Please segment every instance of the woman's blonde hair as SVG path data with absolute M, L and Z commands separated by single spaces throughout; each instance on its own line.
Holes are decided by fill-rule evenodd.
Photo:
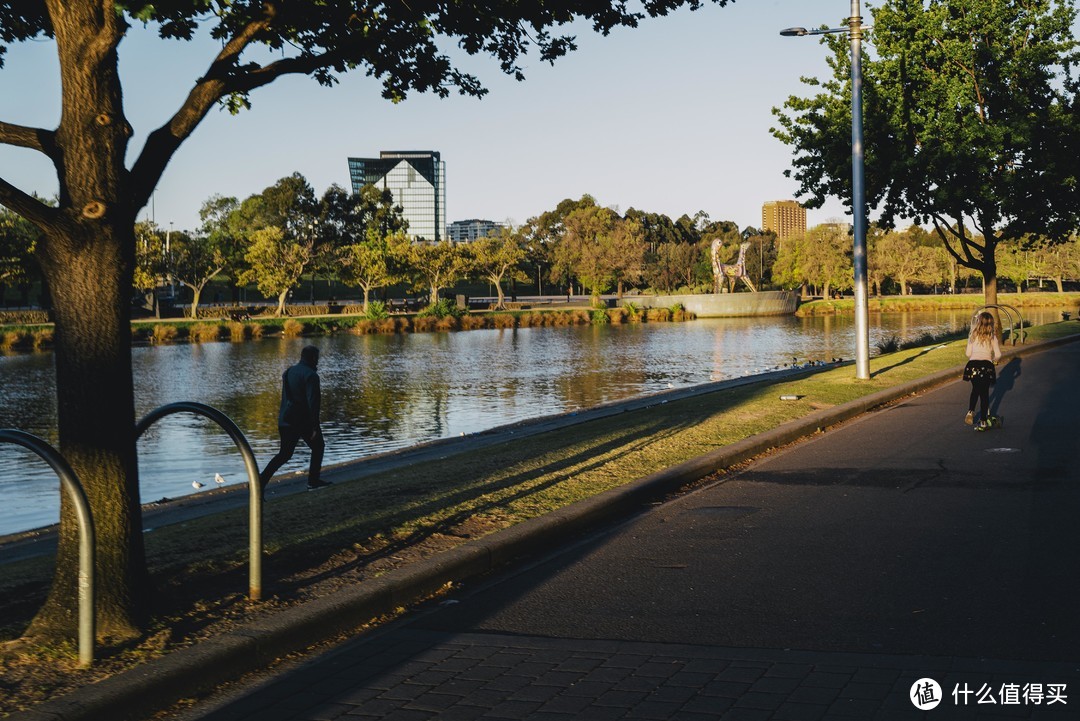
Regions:
M 994 336 L 996 332 L 996 325 L 994 317 L 988 312 L 983 311 L 977 315 L 969 335 L 970 340 L 978 342 L 989 342 Z

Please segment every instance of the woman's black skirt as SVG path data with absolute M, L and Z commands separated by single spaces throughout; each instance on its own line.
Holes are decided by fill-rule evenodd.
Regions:
M 967 363 L 964 368 L 962 377 L 964 381 L 971 381 L 977 379 L 986 379 L 993 383 L 996 381 L 996 373 L 994 364 L 990 361 L 986 360 L 974 360 Z

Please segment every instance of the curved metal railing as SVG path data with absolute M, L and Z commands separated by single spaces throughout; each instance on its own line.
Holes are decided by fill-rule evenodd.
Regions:
M 257 463 L 247 439 L 233 421 L 220 411 L 210 406 L 194 402 L 177 402 L 162 406 L 150 412 L 137 423 L 135 429 L 137 439 L 156 421 L 168 415 L 178 413 L 193 413 L 207 418 L 213 421 L 228 433 L 243 457 L 248 477 L 249 497 L 249 599 L 260 600 L 262 592 L 262 492 Z
M 972 316 L 971 323 L 974 324 L 976 318 L 981 311 L 992 309 L 1002 311 L 1009 317 L 1010 336 L 1011 344 L 1015 346 L 1018 336 L 1021 343 L 1025 342 L 1027 332 L 1024 325 L 1024 321 L 1019 310 L 1013 306 L 1002 304 L 988 304 L 980 307 L 975 310 Z
M 0 429 L 0 441 L 19 445 L 35 453 L 49 464 L 60 479 L 62 488 L 68 495 L 74 508 L 79 528 L 78 621 L 78 657 L 80 666 L 87 667 L 93 663 L 96 628 L 95 574 L 96 535 L 91 510 L 82 485 L 66 460 L 54 447 L 39 437 L 17 429 Z

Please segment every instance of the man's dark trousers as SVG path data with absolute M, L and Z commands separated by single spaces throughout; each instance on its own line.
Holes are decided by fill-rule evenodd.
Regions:
M 317 432 L 315 428 L 306 428 L 302 429 L 289 426 L 279 426 L 280 450 L 270 461 L 260 475 L 261 484 L 264 488 L 271 477 L 291 458 L 299 440 L 303 439 L 311 450 L 311 454 L 308 475 L 308 485 L 317 485 L 320 479 L 320 471 L 324 452 L 325 444 L 321 433 Z

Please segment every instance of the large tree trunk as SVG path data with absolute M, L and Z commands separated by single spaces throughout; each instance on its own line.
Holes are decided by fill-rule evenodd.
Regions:
M 134 238 L 114 236 L 109 230 L 91 223 L 89 227 L 73 228 L 64 236 L 50 235 L 39 254 L 43 270 L 54 291 L 55 343 L 60 449 L 85 487 L 92 511 L 97 537 L 97 596 L 99 633 L 105 636 L 131 637 L 147 617 L 149 592 L 143 545 L 134 430 L 134 406 L 130 344 L 130 293 Z M 74 513 L 65 496 L 62 505 L 55 578 L 48 600 L 31 624 L 27 636 L 52 638 L 72 635 L 77 626 L 78 529 Z
M 135 634 L 146 613 L 149 592 L 142 539 L 134 425 L 134 406 L 130 344 L 130 299 L 135 259 L 134 224 L 137 208 L 131 207 L 130 177 L 123 164 L 131 129 L 124 116 L 115 47 L 125 31 L 122 21 L 109 5 L 71 4 L 48 0 L 62 75 L 62 114 L 52 143 L 47 147 L 60 179 L 58 211 L 41 224 L 46 236 L 35 251 L 53 298 L 60 449 L 86 489 L 97 533 L 97 600 L 99 632 L 104 636 L 125 637 Z M 63 499 L 55 578 L 49 597 L 26 633 L 37 638 L 70 635 L 76 626 L 78 534 L 74 512 Z
M 200 298 L 203 286 L 201 285 L 198 286 L 192 285 L 188 288 L 191 288 L 193 294 L 190 312 L 190 317 L 193 321 L 197 319 L 197 310 L 200 302 Z

